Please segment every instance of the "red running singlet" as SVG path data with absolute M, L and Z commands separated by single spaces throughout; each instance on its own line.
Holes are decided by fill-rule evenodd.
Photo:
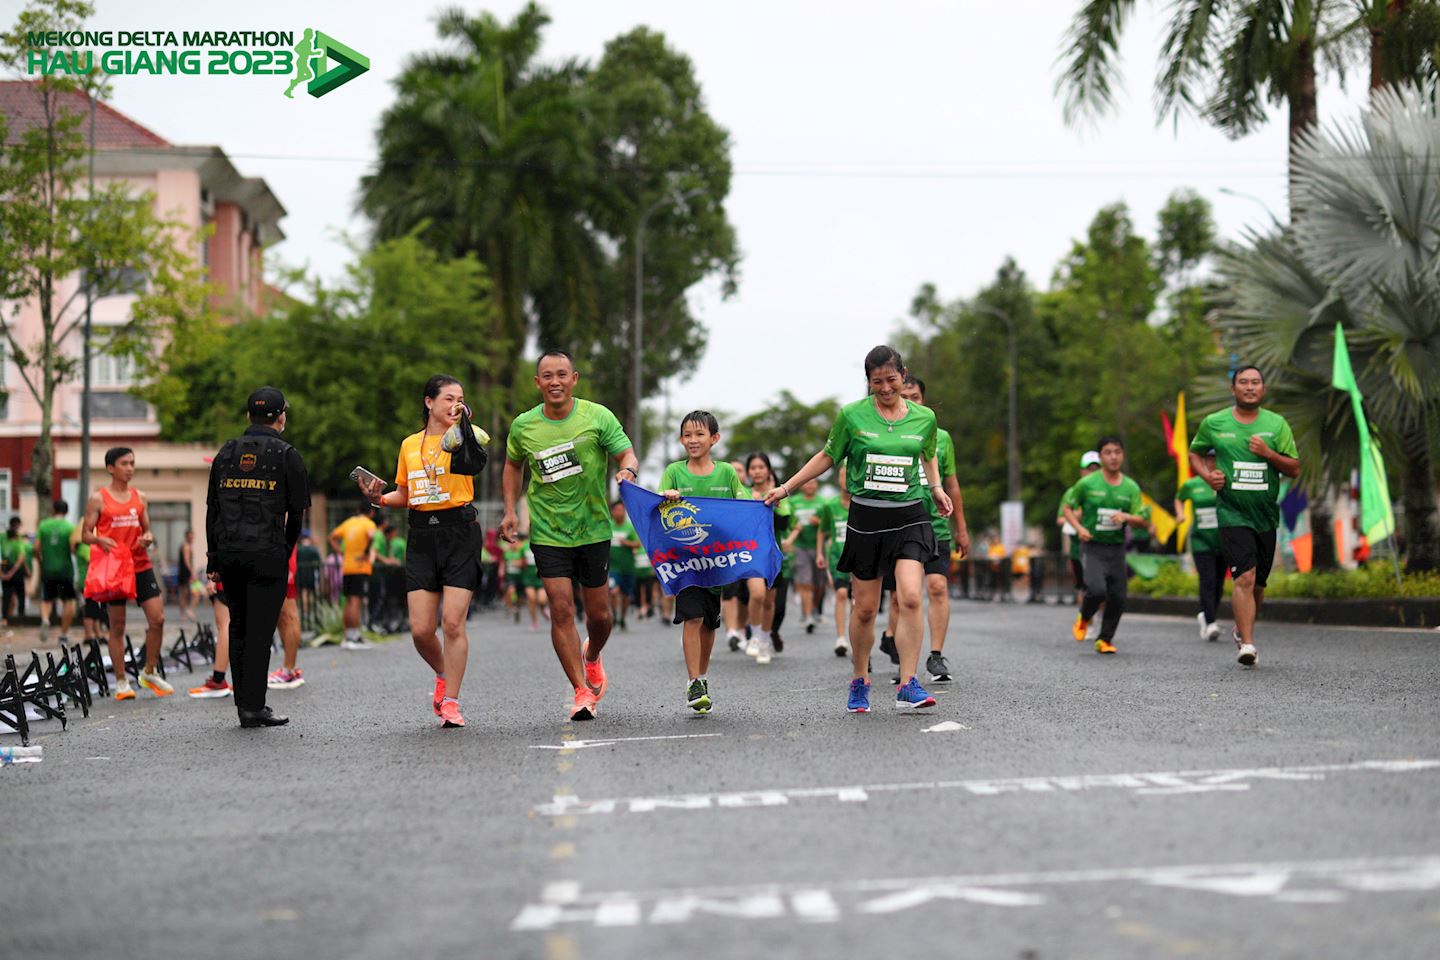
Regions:
M 120 547 L 130 549 L 134 560 L 134 569 L 137 574 L 152 569 L 152 563 L 147 550 L 140 546 L 138 542 L 141 532 L 141 503 L 138 493 L 132 489 L 129 500 L 122 502 L 115 498 L 106 487 L 101 487 L 100 491 L 102 498 L 102 507 L 96 527 L 96 534 L 114 539 Z

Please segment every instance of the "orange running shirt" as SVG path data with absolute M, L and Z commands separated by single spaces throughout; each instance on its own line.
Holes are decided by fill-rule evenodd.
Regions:
M 402 443 L 398 459 L 395 484 L 408 490 L 408 505 L 411 510 L 432 511 L 454 508 L 471 503 L 474 498 L 474 482 L 472 477 L 450 473 L 451 454 L 441 450 L 442 435 L 425 436 L 423 430 L 408 437 Z
M 343 522 L 333 531 L 332 537 L 338 537 L 342 542 L 343 554 L 342 575 L 370 575 L 373 571 L 373 565 L 368 559 L 370 547 L 378 526 L 369 518 L 355 514 Z

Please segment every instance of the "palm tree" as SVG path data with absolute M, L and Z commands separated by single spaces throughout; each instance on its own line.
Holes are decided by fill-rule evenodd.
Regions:
M 1440 118 L 1433 103 L 1413 87 L 1395 87 L 1377 92 L 1370 113 L 1355 125 L 1305 136 L 1296 150 L 1295 184 L 1302 194 L 1302 212 L 1291 228 L 1276 227 L 1221 255 L 1221 273 L 1229 294 L 1217 317 L 1228 346 L 1269 370 L 1270 401 L 1292 421 L 1307 472 L 1301 478 L 1311 487 L 1346 481 L 1357 462 L 1358 440 L 1348 401 L 1329 386 L 1334 325 L 1343 325 L 1372 426 L 1401 477 L 1409 568 L 1416 571 L 1440 568 L 1440 513 L 1435 495 L 1440 472 Z
M 1268 106 L 1283 104 L 1287 107 L 1292 172 L 1296 147 L 1301 137 L 1318 124 L 1317 80 L 1322 67 L 1344 80 L 1347 68 L 1369 57 L 1372 89 L 1400 82 L 1435 83 L 1440 50 L 1440 10 L 1436 4 L 1394 0 L 1178 0 L 1171 4 L 1171 17 L 1161 47 L 1154 86 L 1157 120 L 1178 122 L 1181 113 L 1196 113 L 1232 138 L 1244 137 L 1266 122 Z M 1100 115 L 1113 107 L 1113 84 L 1118 76 L 1118 49 L 1125 22 L 1134 12 L 1135 0 L 1087 0 L 1067 31 L 1056 88 L 1063 95 L 1066 122 Z M 1298 203 L 1292 188 L 1292 220 Z
M 536 64 L 542 31 L 550 18 L 532 2 L 505 25 L 488 12 L 472 19 L 457 7 L 439 14 L 438 34 L 454 44 L 451 50 L 414 56 L 396 82 L 398 99 L 383 115 L 378 135 L 380 156 L 376 171 L 362 178 L 359 208 L 373 219 L 377 240 L 416 232 L 430 246 L 454 256 L 473 254 L 488 268 L 498 309 L 494 327 L 482 334 L 519 352 L 532 330 L 561 331 L 594 311 L 602 254 L 587 224 L 586 208 L 596 188 L 595 99 L 584 87 L 585 67 L 573 60 L 552 66 Z M 488 386 L 509 390 L 517 370 L 507 367 L 492 371 Z

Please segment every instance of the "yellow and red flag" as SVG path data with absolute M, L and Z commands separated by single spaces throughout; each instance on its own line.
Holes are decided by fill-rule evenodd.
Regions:
M 1184 392 L 1180 391 L 1177 398 L 1177 407 L 1175 420 L 1168 437 L 1168 451 L 1177 461 L 1177 490 L 1190 479 L 1189 444 Z M 1186 540 L 1194 522 L 1194 511 L 1192 502 L 1185 501 L 1183 517 L 1178 518 L 1176 550 L 1184 551 Z

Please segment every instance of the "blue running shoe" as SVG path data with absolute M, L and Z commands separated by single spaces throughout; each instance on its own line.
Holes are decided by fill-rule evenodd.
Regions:
M 923 689 L 916 678 L 912 677 L 912 679 L 897 690 L 895 705 L 896 709 L 920 709 L 934 707 L 937 701 Z
M 850 684 L 847 708 L 850 712 L 869 712 L 870 708 L 869 697 L 870 684 L 865 679 L 855 678 Z

